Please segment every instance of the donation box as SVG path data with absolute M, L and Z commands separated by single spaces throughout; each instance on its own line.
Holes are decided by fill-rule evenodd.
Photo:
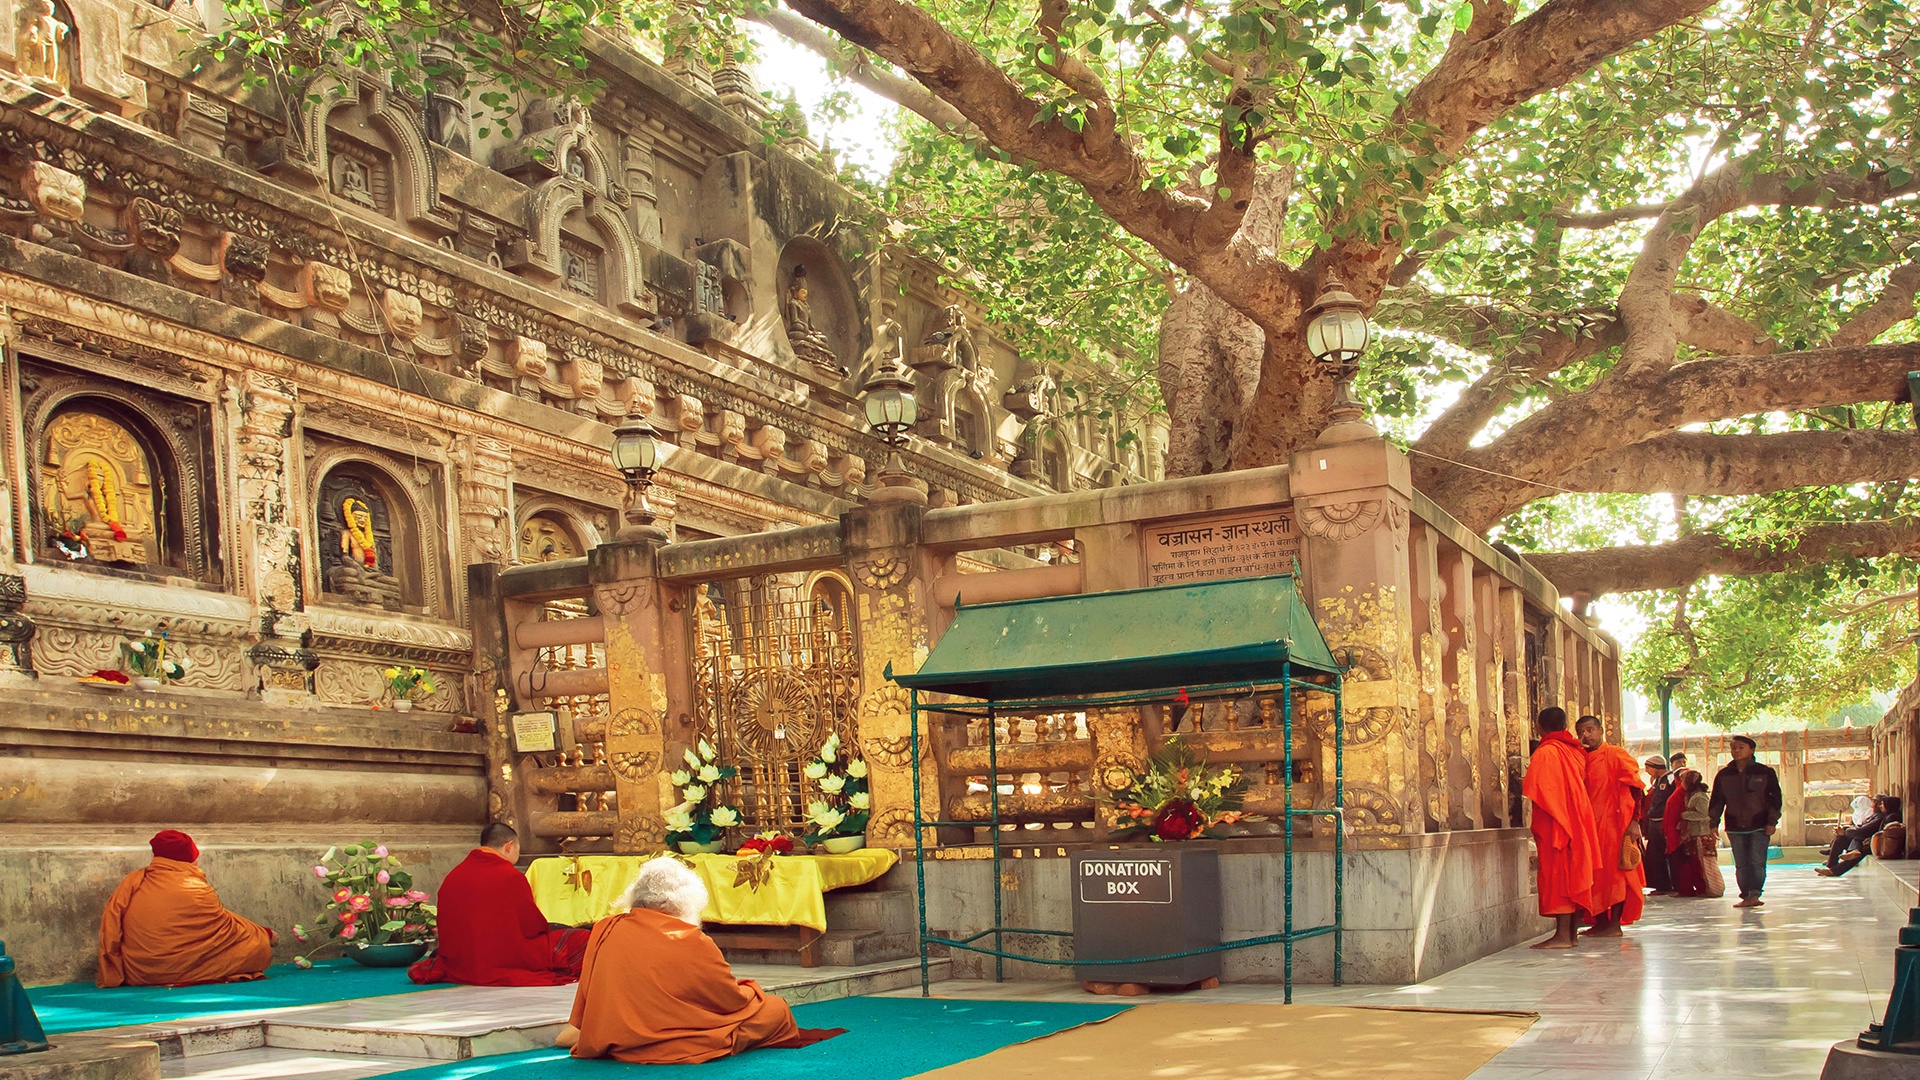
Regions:
M 1086 852 L 1074 856 L 1072 863 L 1074 954 L 1076 960 L 1101 960 L 1162 955 L 1215 946 L 1221 943 L 1222 925 L 1218 852 L 1212 849 L 1172 843 Z M 1074 977 L 1081 982 L 1126 982 L 1179 987 L 1221 975 L 1223 953 L 1215 952 L 1147 963 L 1075 965 Z

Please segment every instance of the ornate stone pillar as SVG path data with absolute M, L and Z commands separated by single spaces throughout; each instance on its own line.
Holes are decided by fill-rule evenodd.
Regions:
M 238 373 L 233 387 L 235 504 L 241 528 L 243 595 L 263 613 L 247 653 L 253 676 L 263 698 L 280 705 L 296 706 L 312 702 L 311 674 L 318 660 L 307 647 L 304 599 L 300 575 L 301 557 L 297 502 L 292 496 L 289 454 L 297 407 L 297 388 L 285 379 L 255 371 Z
M 506 441 L 483 436 L 468 436 L 459 440 L 453 453 L 458 470 L 458 512 L 460 525 L 461 565 L 489 563 L 508 564 L 514 541 L 510 535 L 511 447 Z
M 856 717 L 858 746 L 869 763 L 873 813 L 867 830 L 870 845 L 901 846 L 913 843 L 912 814 L 913 802 L 911 736 L 908 692 L 885 677 L 889 663 L 897 674 L 915 672 L 926 656 L 930 635 L 928 619 L 935 568 L 919 544 L 921 519 L 927 508 L 912 501 L 880 501 L 864 504 L 844 517 L 846 570 L 854 586 L 854 611 L 859 642 L 863 693 Z M 921 748 L 923 807 L 926 817 L 942 817 L 942 793 L 932 731 L 923 714 Z
M 601 544 L 588 550 L 588 572 L 596 608 L 604 618 L 608 688 L 607 759 L 614 776 L 619 817 L 613 842 L 616 853 L 631 854 L 661 850 L 665 838 L 664 810 L 677 800 L 668 778 L 664 718 L 671 716 L 668 688 L 672 649 L 669 644 L 669 612 L 656 571 L 656 557 L 663 538 Z
M 651 139 L 646 134 L 627 134 L 623 143 L 627 184 L 631 196 L 629 211 L 636 238 L 640 242 L 658 247 L 661 240 L 661 228 L 657 202 L 658 198 L 655 171 L 655 156 Z
M 1407 455 L 1376 436 L 1314 446 L 1293 456 L 1289 480 L 1302 541 L 1303 591 L 1335 657 L 1352 664 L 1343 686 L 1347 819 L 1357 832 L 1385 835 L 1421 833 L 1427 813 L 1419 762 L 1418 704 L 1421 674 L 1415 651 L 1409 549 L 1411 478 Z M 1332 740 L 1326 739 L 1318 772 L 1330 794 L 1334 766 Z M 1322 706 L 1310 700 L 1303 702 L 1309 723 Z
M 1780 760 L 1777 772 L 1783 795 L 1783 808 L 1778 830 L 1770 842 L 1785 847 L 1801 846 L 1807 843 L 1805 779 L 1806 735 L 1805 731 L 1786 731 L 1781 734 Z

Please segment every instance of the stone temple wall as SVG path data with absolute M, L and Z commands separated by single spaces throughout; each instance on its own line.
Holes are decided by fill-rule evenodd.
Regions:
M 610 88 L 593 107 L 529 100 L 510 130 L 481 134 L 456 103 L 410 100 L 360 73 L 321 72 L 301 86 L 248 87 L 236 76 L 198 73 L 183 51 L 200 29 L 194 5 L 70 0 L 58 56 L 20 54 L 14 20 L 0 20 L 0 603 L 0 643 L 12 643 L 0 723 L 0 926 L 30 983 L 87 976 L 100 904 L 155 829 L 179 825 L 200 836 L 218 886 L 243 913 L 282 928 L 312 911 L 297 870 L 329 843 L 376 834 L 438 875 L 499 807 L 487 781 L 499 649 L 477 648 L 467 567 L 574 559 L 611 535 L 624 490 L 608 459 L 611 424 L 645 415 L 671 446 L 652 501 L 682 542 L 829 522 L 868 499 L 881 446 L 864 431 L 857 389 L 881 359 L 898 355 L 914 370 L 923 417 L 905 467 L 939 507 L 1156 477 L 1164 436 L 1144 414 L 1099 421 L 1062 415 L 1056 381 L 1099 374 L 1031 362 L 928 262 L 892 245 L 801 144 L 768 145 L 741 71 L 683 80 L 619 43 L 597 45 L 592 69 Z M 190 669 L 176 685 L 148 693 L 81 683 L 94 670 L 118 667 L 121 642 L 159 629 Z M 438 689 L 407 714 L 389 708 L 381 672 L 396 663 L 430 669 Z M 546 656 L 566 668 L 605 666 L 606 656 L 584 646 Z M 606 704 L 588 693 L 571 704 L 588 714 Z

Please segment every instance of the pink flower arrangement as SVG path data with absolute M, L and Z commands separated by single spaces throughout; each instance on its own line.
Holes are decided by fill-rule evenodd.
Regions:
M 412 876 L 383 843 L 362 842 L 329 849 L 313 868 L 328 890 L 329 900 L 313 922 L 292 927 L 296 939 L 313 946 L 294 962 L 302 968 L 312 967 L 311 957 L 320 949 L 338 943 L 362 947 L 394 943 L 411 943 L 432 940 L 436 926 L 436 912 L 427 893 L 413 888 Z

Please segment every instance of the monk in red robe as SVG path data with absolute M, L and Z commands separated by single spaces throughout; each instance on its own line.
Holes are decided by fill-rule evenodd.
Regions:
M 644 863 L 626 898 L 630 910 L 601 921 L 594 927 L 569 1022 L 556 1039 L 556 1045 L 571 1048 L 573 1058 L 610 1058 L 629 1063 L 673 1064 L 705 1062 L 761 1046 L 798 1045 L 805 1041 L 784 999 L 764 993 L 753 980 L 736 980 L 717 946 L 699 927 L 700 912 L 708 902 L 706 888 L 695 873 L 671 858 Z
M 153 858 L 148 866 L 126 875 L 110 898 L 102 915 L 96 984 L 101 987 L 136 986 L 180 986 L 259 979 L 269 964 L 274 931 L 226 911 L 197 861 L 199 850 L 190 835 L 167 829 L 150 839 Z
M 1567 728 L 1566 711 L 1555 706 L 1540 711 L 1536 724 L 1542 739 L 1530 758 L 1523 780 L 1523 792 L 1532 804 L 1530 827 L 1536 843 L 1539 868 L 1537 882 L 1540 914 L 1556 919 L 1555 935 L 1532 946 L 1541 949 L 1574 948 L 1577 921 L 1583 912 L 1590 910 L 1597 846 L 1592 807 L 1586 784 L 1586 753 Z
M 481 845 L 447 875 L 439 889 L 437 909 L 437 954 L 412 965 L 408 974 L 415 983 L 453 982 L 474 985 L 507 986 L 563 985 L 579 979 L 588 930 L 551 926 L 536 904 L 529 883 L 515 864 L 521 850 L 514 829 L 496 822 L 482 832 Z
M 1629 870 L 1620 870 L 1622 852 L 1630 844 L 1638 855 L 1643 835 L 1640 819 L 1644 809 L 1645 787 L 1637 763 L 1625 748 L 1604 743 L 1604 727 L 1598 716 L 1581 716 L 1574 726 L 1577 739 L 1586 752 L 1586 785 L 1592 808 L 1598 845 L 1590 901 L 1591 927 L 1583 933 L 1592 937 L 1621 937 L 1621 926 L 1636 922 L 1644 910 L 1645 870 L 1638 860 Z

